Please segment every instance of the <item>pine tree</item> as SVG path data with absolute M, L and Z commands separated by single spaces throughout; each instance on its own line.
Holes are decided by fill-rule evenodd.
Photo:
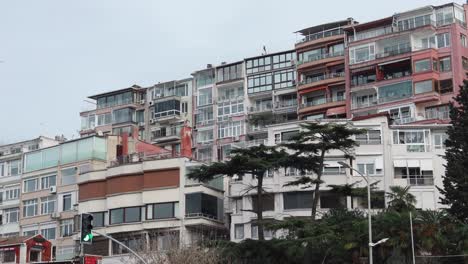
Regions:
M 286 186 L 305 185 L 310 188 L 314 186 L 311 217 L 315 221 L 320 192 L 319 194 L 320 186 L 323 183 L 322 178 L 323 170 L 325 166 L 325 155 L 332 150 L 338 150 L 342 152 L 345 157 L 350 157 L 354 148 L 359 144 L 351 138 L 353 136 L 365 132 L 360 129 L 353 128 L 345 124 L 326 123 L 322 124 L 314 122 L 301 125 L 301 130 L 297 136 L 293 137 L 293 141 L 282 145 L 293 152 L 284 165 L 298 169 L 301 173 L 301 177 L 294 181 L 289 182 Z M 310 172 L 314 173 L 315 177 L 311 176 Z
M 220 175 L 225 175 L 231 178 L 235 176 L 241 177 L 247 174 L 256 179 L 247 188 L 243 190 L 243 195 L 251 195 L 251 191 L 255 195 L 257 202 L 256 210 L 243 210 L 246 211 L 252 211 L 257 214 L 258 234 L 259 240 L 264 240 L 263 199 L 268 193 L 263 187 L 263 181 L 266 174 L 270 171 L 279 169 L 282 163 L 288 155 L 284 150 L 279 150 L 275 147 L 267 146 L 263 145 L 251 147 L 246 149 L 236 149 L 231 151 L 231 159 L 224 162 L 216 162 L 209 165 L 203 165 L 192 170 L 186 177 L 204 182 L 211 180 Z
M 445 175 L 443 178 L 443 189 L 439 187 L 439 191 L 445 196 L 440 199 L 442 203 L 450 206 L 448 212 L 464 223 L 468 223 L 468 81 L 465 80 L 460 92 L 455 98 L 455 103 L 450 103 L 450 110 L 451 126 L 447 129 L 448 138 L 445 143 L 446 147 L 446 153 L 445 157 L 447 162 L 446 166 Z

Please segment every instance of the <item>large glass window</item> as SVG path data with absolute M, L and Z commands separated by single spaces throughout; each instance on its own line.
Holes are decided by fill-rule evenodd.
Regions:
M 170 202 L 166 203 L 162 203 L 147 205 L 147 219 L 164 219 L 173 218 L 178 216 L 178 210 L 179 206 L 178 202 Z
M 275 209 L 275 203 L 274 194 L 264 194 L 262 198 L 263 204 L 262 212 L 263 211 L 274 211 Z M 258 202 L 257 195 L 256 197 L 255 195 L 251 197 L 252 201 L 252 209 L 255 213 L 257 210 L 258 206 Z
M 128 208 L 124 208 L 114 209 L 110 210 L 110 225 L 115 224 L 126 223 L 137 222 L 141 221 L 141 207 L 126 207 Z
M 266 91 L 269 91 L 273 89 L 272 73 L 267 73 L 265 74 L 261 74 L 253 76 L 248 77 L 248 82 L 247 80 L 248 86 L 248 93 L 254 93 Z
M 66 220 L 62 220 L 60 224 L 61 233 L 61 237 L 67 237 L 73 235 L 73 229 L 74 223 L 73 219 L 70 219 Z
M 5 195 L 5 200 L 14 200 L 19 198 L 20 190 L 20 188 L 18 187 L 12 187 L 7 189 L 6 188 Z
M 56 186 L 56 175 L 51 175 L 49 176 L 41 177 L 41 189 L 48 189 L 52 186 Z
M 243 77 L 242 72 L 242 64 L 236 64 L 234 65 L 227 66 L 220 68 L 217 69 L 217 82 L 224 82 L 226 81 L 239 79 Z
M 112 123 L 112 113 L 109 112 L 109 113 L 100 114 L 98 115 L 97 124 L 99 126 L 107 125 Z
M 53 167 L 58 165 L 59 161 L 59 152 L 60 148 L 58 147 L 52 147 L 54 148 L 50 148 L 43 150 L 42 158 L 43 166 L 46 167 Z
M 346 208 L 346 197 L 337 193 L 329 192 L 325 191 L 320 193 L 320 208 Z
M 397 100 L 404 98 L 406 98 L 412 96 L 412 82 L 410 81 L 406 81 L 408 82 L 404 82 L 383 86 L 378 88 L 379 97 L 379 101 L 382 103 Z
M 451 57 L 449 56 L 450 57 L 446 57 L 439 59 L 439 68 L 440 72 L 447 72 L 451 71 Z
M 234 227 L 235 239 L 243 239 L 244 237 L 244 224 L 235 224 Z
M 233 115 L 240 114 L 244 112 L 244 107 L 243 100 L 238 100 L 234 101 L 222 102 L 218 103 L 218 121 L 222 121 L 224 117 L 227 117 Z
M 37 215 L 38 210 L 38 203 L 37 199 L 30 199 L 32 200 L 27 200 L 23 201 L 23 217 L 29 217 Z
M 218 127 L 218 138 L 235 137 L 244 134 L 244 123 L 241 121 L 237 121 L 233 122 L 224 122 L 219 124 Z
M 21 172 L 21 160 L 13 160 L 9 162 L 9 175 L 11 176 L 15 176 L 20 174 Z
M 447 105 L 437 105 L 439 106 L 430 107 L 426 107 L 425 111 L 425 115 L 426 119 L 449 119 L 449 106 Z
M 135 110 L 131 108 L 121 108 L 123 109 L 114 110 L 112 114 L 113 116 L 113 123 L 120 123 L 131 122 L 135 122 Z
M 259 58 L 248 60 L 246 62 L 246 73 L 248 74 L 271 70 L 272 68 L 271 61 L 272 63 L 271 57 L 261 57 L 263 58 Z
M 66 194 L 62 196 L 63 206 L 63 211 L 68 211 L 72 209 L 72 195 L 70 194 Z
M 398 28 L 399 31 L 403 31 L 431 24 L 431 16 L 432 15 L 428 14 L 427 15 L 423 15 L 402 20 L 401 20 L 397 22 Z
M 201 87 L 206 86 L 212 84 L 214 79 L 214 75 L 213 71 L 207 71 L 205 72 L 201 72 L 197 74 L 195 78 L 197 87 Z
M 275 55 L 273 57 L 273 69 L 278 69 L 292 66 L 292 62 L 295 58 L 295 52 L 289 52 L 291 53 L 287 53 Z
M 3 224 L 14 223 L 18 222 L 19 220 L 19 208 L 17 207 L 13 208 L 3 209 L 4 217 Z
M 76 182 L 76 178 L 77 168 L 75 167 L 70 167 L 72 168 L 67 168 L 63 169 L 60 171 L 61 175 L 61 185 L 66 185 L 75 184 Z
M 350 48 L 349 52 L 350 60 L 350 64 L 353 64 L 367 61 L 375 59 L 375 44 L 373 43 L 365 45 L 361 46 L 355 47 Z
M 198 98 L 197 96 L 198 101 L 197 105 L 200 106 L 209 105 L 207 104 L 212 104 L 212 88 L 204 88 L 206 89 L 202 89 L 198 90 Z
M 427 71 L 430 71 L 432 66 L 431 59 L 425 59 L 423 60 L 415 61 L 414 65 L 415 69 L 415 73 Z
M 223 210 L 222 205 L 222 200 L 214 196 L 209 195 L 204 193 L 193 193 L 189 194 L 186 194 L 186 213 L 187 217 L 196 216 L 203 216 L 216 219 L 220 219 Z
M 437 41 L 437 46 L 438 48 L 449 47 L 450 45 L 450 33 L 441 33 L 436 35 Z
M 50 240 L 52 240 L 56 239 L 56 227 L 51 227 L 49 228 L 41 228 L 40 234 L 41 233 L 46 239 Z
M 23 183 L 23 192 L 27 193 L 28 192 L 32 192 L 37 190 L 38 188 L 38 179 L 37 178 L 33 179 L 25 180 Z
M 296 74 L 295 70 L 284 70 L 282 71 L 276 72 L 275 71 L 273 81 L 274 79 L 274 89 L 278 89 L 292 87 L 295 85 L 296 75 Z
M 439 84 L 440 90 L 439 92 L 442 94 L 449 93 L 453 92 L 453 83 L 452 79 L 448 79 L 444 80 L 440 80 Z
M 93 217 L 93 221 L 92 219 L 93 225 L 93 227 L 104 227 L 105 225 L 105 212 L 94 212 L 92 213 Z
M 312 208 L 312 192 L 310 191 L 304 191 L 302 192 L 287 192 L 283 193 L 283 202 L 284 208 L 285 210 L 292 209 L 303 209 Z
M 125 104 L 129 104 L 133 102 L 133 92 L 129 91 L 130 92 L 121 93 L 119 94 L 106 96 L 97 98 L 97 107 L 98 109 L 116 106 Z
M 393 143 L 398 144 L 407 145 L 407 152 L 425 152 L 429 150 L 429 130 L 394 130 L 393 133 Z
M 433 81 L 431 80 L 427 80 L 425 81 L 417 82 L 414 84 L 415 88 L 415 94 L 417 94 L 429 92 L 433 91 Z
M 365 133 L 364 133 L 357 135 L 356 136 L 356 141 L 361 144 L 380 144 L 381 142 L 381 131 L 379 130 L 366 130 Z

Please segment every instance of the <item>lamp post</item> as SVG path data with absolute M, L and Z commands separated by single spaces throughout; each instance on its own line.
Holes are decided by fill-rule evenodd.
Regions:
M 356 172 L 366 181 L 367 185 L 367 197 L 368 203 L 367 201 L 368 209 L 368 227 L 369 239 L 368 237 L 369 243 L 369 264 L 373 264 L 373 246 L 381 243 L 375 243 L 374 245 L 372 242 L 372 228 L 371 207 L 371 192 L 370 179 L 368 174 L 366 172 L 366 176 L 365 177 L 362 173 L 355 169 L 350 166 L 347 163 L 340 161 L 339 164 L 344 167 L 354 171 Z M 380 242 L 382 243 L 386 241 L 386 240 L 382 242 Z

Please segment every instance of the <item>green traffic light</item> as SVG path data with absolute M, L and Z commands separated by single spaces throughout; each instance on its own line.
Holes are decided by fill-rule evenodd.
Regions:
M 92 240 L 93 236 L 93 234 L 91 233 L 87 234 L 86 235 L 83 239 L 83 241 L 87 242 Z

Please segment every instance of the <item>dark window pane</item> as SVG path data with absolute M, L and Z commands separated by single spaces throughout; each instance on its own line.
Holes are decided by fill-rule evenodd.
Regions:
M 311 208 L 312 206 L 312 192 L 310 191 L 306 191 L 302 192 L 293 192 L 283 193 L 284 205 L 284 209 L 300 209 Z
M 140 218 L 141 212 L 141 208 L 139 207 L 132 207 L 128 208 L 125 208 L 125 221 L 126 223 L 131 222 L 137 222 L 141 220 L 141 216 Z
M 110 224 L 118 224 L 123 222 L 124 209 L 122 208 L 118 209 L 114 209 L 110 211 Z
M 159 204 L 154 204 L 153 211 L 153 218 L 156 219 L 173 218 L 174 216 L 174 203 L 163 203 Z

